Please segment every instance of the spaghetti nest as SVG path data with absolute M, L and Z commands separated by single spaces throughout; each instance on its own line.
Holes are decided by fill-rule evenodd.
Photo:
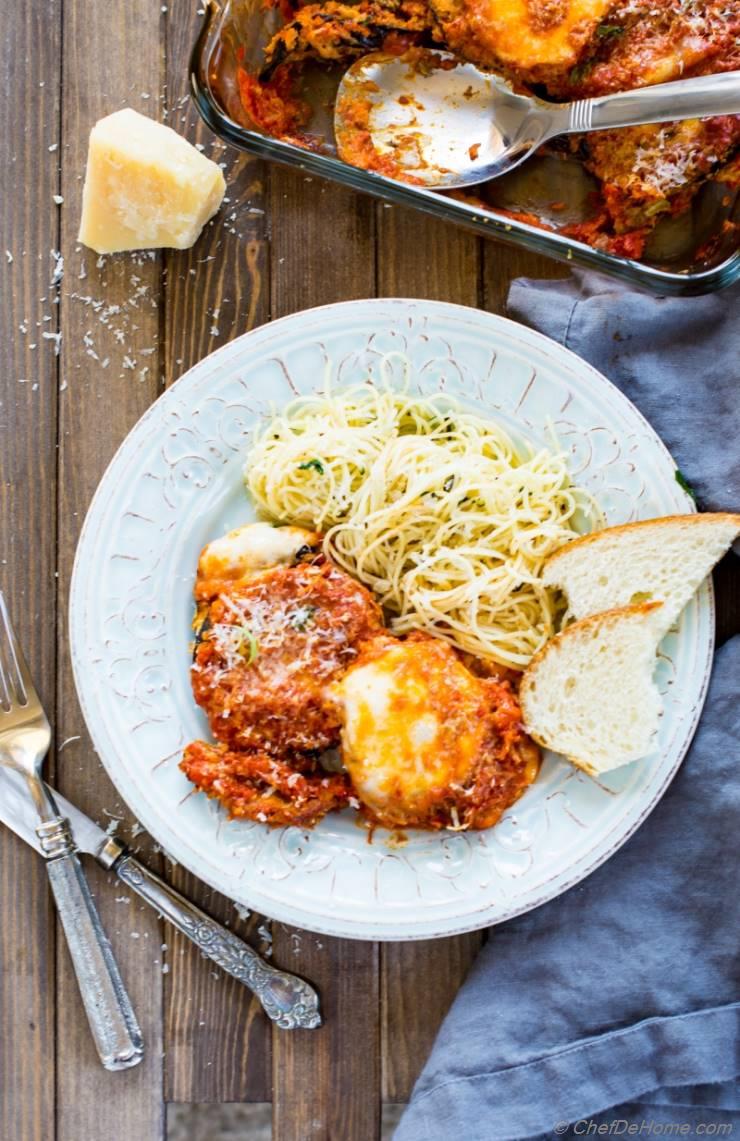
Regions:
M 484 661 L 520 670 L 554 633 L 562 611 L 559 598 L 541 584 L 541 570 L 546 559 L 583 529 L 602 522 L 593 498 L 572 483 L 563 454 L 513 439 L 500 425 L 468 411 L 449 396 L 416 398 L 367 385 L 340 393 L 301 398 L 274 415 L 251 449 L 245 471 L 246 485 L 262 513 L 272 521 L 302 525 L 325 532 L 325 554 L 375 592 L 397 634 L 423 629 Z

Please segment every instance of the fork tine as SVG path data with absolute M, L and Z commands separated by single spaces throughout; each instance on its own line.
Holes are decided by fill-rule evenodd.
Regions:
M 5 652 L 0 658 L 0 675 L 3 675 L 3 686 L 9 705 L 17 704 L 28 705 L 30 696 L 35 692 L 31 675 L 16 637 L 10 619 L 3 592 L 0 590 L 0 650 Z M 6 670 L 3 669 L 2 656 L 5 658 Z

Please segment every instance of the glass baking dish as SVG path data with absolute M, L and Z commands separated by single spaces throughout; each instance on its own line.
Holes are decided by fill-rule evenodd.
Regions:
M 258 72 L 264 46 L 281 24 L 280 12 L 258 0 L 210 0 L 190 61 L 191 88 L 199 113 L 213 132 L 237 148 L 311 172 L 396 204 L 411 206 L 462 225 L 484 236 L 491 236 L 571 264 L 598 270 L 655 293 L 666 295 L 700 295 L 721 289 L 740 277 L 739 229 L 726 223 L 740 222 L 740 192 L 718 182 L 705 183 L 687 213 L 662 221 L 652 235 L 643 260 L 635 261 L 599 251 L 581 242 L 496 212 L 496 207 L 531 215 L 554 227 L 584 220 L 588 215 L 590 197 L 596 184 L 578 160 L 559 155 L 538 155 L 514 171 L 475 190 L 477 202 L 465 202 L 444 193 L 400 183 L 381 175 L 355 168 L 335 156 L 330 108 L 343 68 L 308 67 L 304 74 L 302 97 L 313 107 L 309 128 L 316 141 L 316 149 L 306 149 L 245 126 L 236 79 L 238 50 L 247 70 Z

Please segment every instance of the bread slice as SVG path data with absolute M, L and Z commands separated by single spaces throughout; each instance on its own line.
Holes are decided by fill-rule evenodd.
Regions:
M 653 615 L 662 607 L 659 601 L 618 608 L 577 621 L 548 642 L 532 660 L 522 678 L 520 698 L 525 728 L 540 745 L 564 756 L 591 775 L 597 775 L 649 754 L 661 711 L 661 699 L 653 679 L 658 641 Z
M 560 587 L 567 595 L 570 616 L 579 619 L 608 610 L 644 601 L 659 600 L 664 603 L 654 619 L 660 638 L 669 629 L 702 581 L 740 533 L 740 515 L 725 513 L 670 516 L 609 528 L 570 542 L 550 558 L 543 569 L 544 585 Z

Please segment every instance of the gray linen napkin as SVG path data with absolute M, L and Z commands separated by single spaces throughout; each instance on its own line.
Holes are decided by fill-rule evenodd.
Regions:
M 736 955 L 740 894 L 736 861 L 740 798 L 740 639 L 738 635 L 718 651 L 704 715 L 689 754 L 661 803 L 623 849 L 585 881 L 555 901 L 496 928 L 452 1006 L 393 1141 L 507 1141 L 536 1137 L 697 1135 L 726 1136 L 740 1127 L 740 1034 Z M 555 338 L 602 370 L 638 406 L 665 441 L 705 509 L 739 509 L 740 500 L 740 289 L 698 299 L 652 299 L 596 276 L 580 274 L 563 283 L 516 281 L 509 292 L 509 315 Z

